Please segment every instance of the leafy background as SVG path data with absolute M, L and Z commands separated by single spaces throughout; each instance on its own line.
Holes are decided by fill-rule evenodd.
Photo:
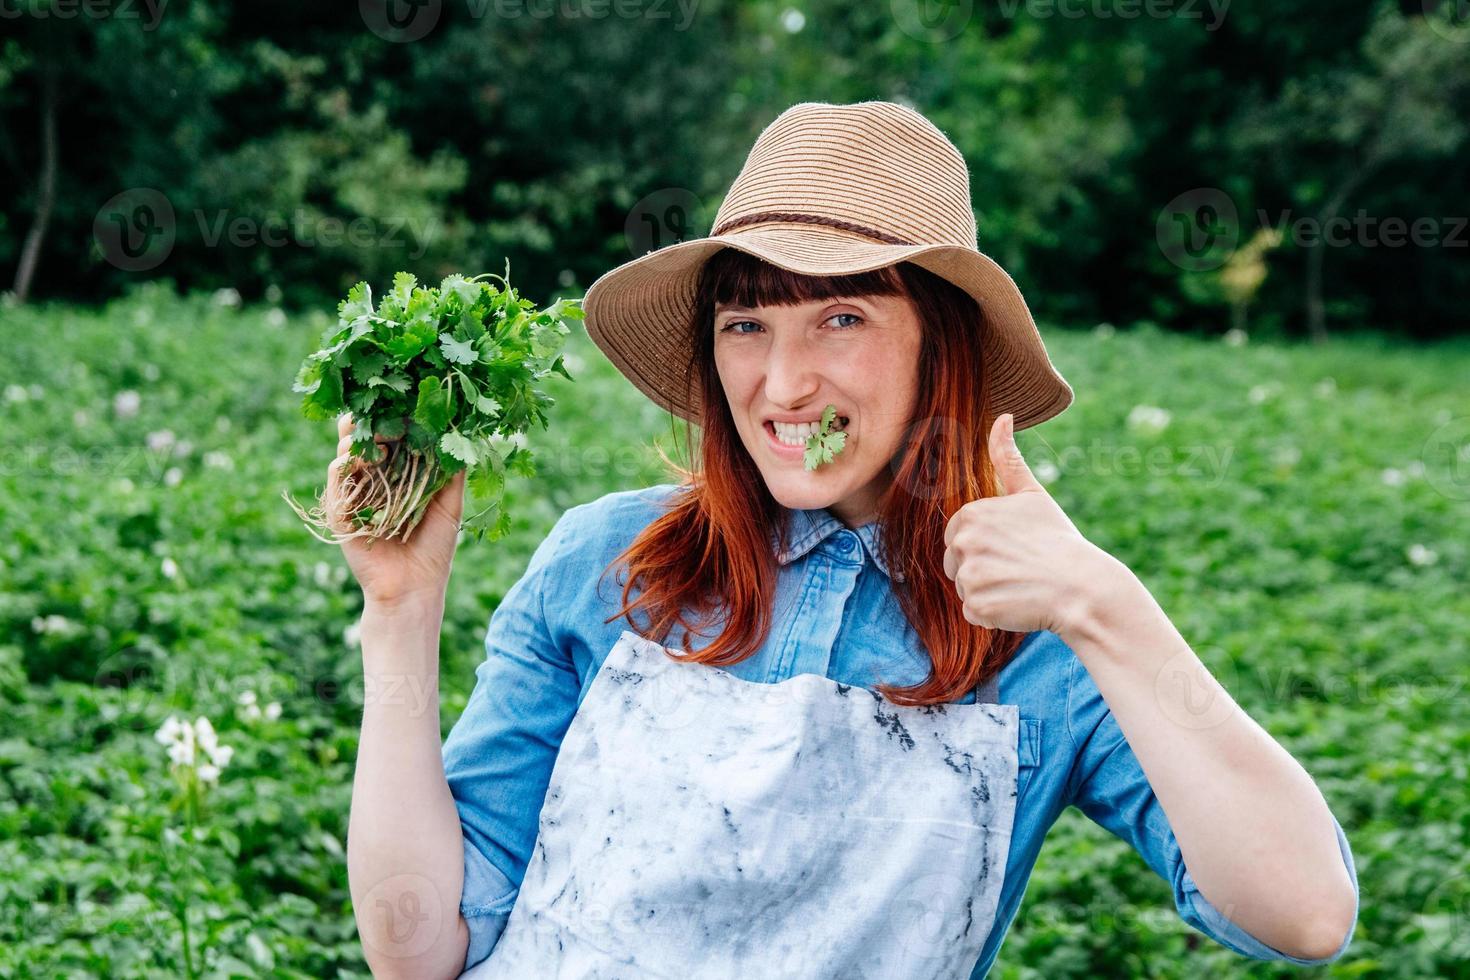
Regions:
M 6 438 L 0 488 L 0 861 L 0 975 L 141 976 L 177 972 L 183 956 L 156 830 L 169 820 L 167 760 L 151 734 L 167 714 L 207 715 L 237 752 L 206 804 L 228 839 L 200 848 L 207 873 L 186 892 L 196 935 L 208 926 L 210 975 L 366 976 L 350 912 L 343 847 L 362 698 L 361 664 L 353 632 L 361 601 L 336 548 L 313 541 L 278 497 L 283 488 L 304 499 L 318 486 L 336 437 L 332 424 L 303 422 L 288 382 L 328 315 L 285 316 L 277 307 L 227 305 L 149 285 L 92 312 L 57 303 L 15 311 L 0 411 Z M 1445 435 L 1469 424 L 1460 383 L 1470 365 L 1463 341 L 1424 349 L 1380 339 L 1337 340 L 1329 346 L 1207 342 L 1156 331 L 1043 327 L 1051 353 L 1079 399 L 1052 423 L 1017 436 L 1031 464 L 1082 530 L 1133 567 L 1239 702 L 1310 769 L 1348 833 L 1361 878 L 1362 908 L 1354 944 L 1330 975 L 1413 977 L 1465 975 L 1470 959 L 1467 661 L 1470 471 L 1440 451 Z M 575 383 L 552 376 L 551 428 L 531 437 L 538 475 L 508 480 L 509 536 L 460 548 L 444 621 L 441 721 L 445 733 L 467 703 L 487 617 L 563 509 L 610 491 L 666 480 L 656 449 L 678 455 L 678 432 L 574 329 L 565 352 Z M 1293 975 L 1294 969 L 1243 960 L 1178 921 L 1166 887 L 1127 846 L 1070 809 L 1053 829 L 993 975 L 1006 978 Z M 276 721 L 246 721 L 235 701 L 247 689 L 284 706 Z M 1170 414 L 1162 429 L 1144 424 L 1141 404 Z
M 336 439 L 330 424 L 304 421 L 289 383 L 352 281 L 503 269 L 537 302 L 582 294 L 594 277 L 648 248 L 702 233 L 759 129 L 794 101 L 908 100 L 946 130 L 970 162 L 982 246 L 1018 277 L 1077 403 L 1017 440 L 1083 532 L 1134 568 L 1229 690 L 1317 779 L 1352 842 L 1364 898 L 1352 949 L 1319 975 L 1378 977 L 1470 976 L 1469 631 L 1470 412 L 1464 303 L 1470 268 L 1456 247 L 1274 246 L 1258 235 L 1256 212 L 1452 220 L 1465 212 L 1468 43 L 1450 3 L 1347 5 L 1301 0 L 1228 10 L 1214 30 L 1190 17 L 1042 16 L 1038 4 L 954 4 L 915 29 L 916 6 L 704 0 L 684 28 L 652 18 L 502 17 L 451 1 L 423 39 L 393 43 L 367 27 L 375 8 L 175 0 L 151 28 L 147 14 L 61 17 L 51 0 L 34 0 L 5 21 L 0 57 L 0 266 L 16 275 L 0 307 L 0 976 L 73 977 L 222 976 L 366 977 L 347 892 L 344 843 L 363 692 L 355 626 L 362 603 L 337 550 L 310 539 L 279 495 L 313 496 Z M 680 454 L 675 428 L 574 329 L 549 429 L 531 434 L 538 474 L 508 480 L 509 536 L 461 548 L 445 616 L 441 719 L 445 732 L 465 706 L 487 618 L 563 509 L 609 492 L 668 480 L 657 453 Z M 1303 970 L 1243 960 L 1182 925 L 1161 882 L 1126 845 L 1069 809 L 1052 831 L 992 976 L 1295 977 Z M 236 755 L 206 796 L 199 838 L 178 835 L 178 801 L 155 730 L 168 715 L 208 716 Z M 1170 262 L 1155 230 L 1171 199 L 1198 187 L 1222 192 L 1239 210 L 1239 249 L 1216 269 Z M 113 263 L 94 226 L 114 195 L 141 188 L 159 193 L 177 216 L 166 257 L 143 272 Z M 279 718 L 250 718 L 237 701 L 246 691 L 282 706 Z M 333 221 L 369 228 L 367 239 L 324 241 Z M 244 230 L 289 229 L 275 245 L 226 232 L 238 220 Z

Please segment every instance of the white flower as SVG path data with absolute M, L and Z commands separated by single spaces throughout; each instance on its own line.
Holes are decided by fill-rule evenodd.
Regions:
M 177 467 L 170 467 L 164 474 L 163 482 L 165 486 L 172 487 L 176 486 L 182 481 L 183 475 L 182 470 Z
M 360 621 L 351 624 L 344 629 L 343 634 L 344 644 L 349 647 L 356 647 L 360 645 L 361 629 Z
M 149 451 L 160 452 L 168 450 L 175 444 L 176 438 L 172 430 L 164 429 L 146 434 L 146 440 Z
M 1423 477 L 1425 472 L 1425 467 L 1422 460 L 1416 459 L 1411 461 L 1407 465 L 1407 471 L 1408 475 L 1416 478 Z M 1464 457 L 1464 451 L 1463 449 L 1460 456 Z
M 1253 386 L 1248 393 L 1248 400 L 1253 404 L 1260 404 L 1266 401 L 1274 395 L 1279 389 L 1279 385 L 1272 383 Z
M 267 301 L 273 304 L 279 303 L 283 297 L 283 291 L 276 283 L 268 284 L 264 292 L 264 296 Z
M 317 561 L 313 568 L 313 579 L 316 585 L 323 588 L 330 586 L 332 583 L 332 570 L 330 565 L 324 561 Z
M 188 440 L 178 440 L 174 446 L 174 455 L 178 457 L 186 457 L 192 452 L 193 448 L 192 442 Z
M 1150 433 L 1162 432 L 1168 425 L 1171 419 L 1171 414 L 1166 410 L 1160 407 L 1145 405 L 1137 405 L 1130 411 L 1127 421 L 1128 426 L 1133 429 Z
M 164 576 L 169 579 L 175 579 L 179 572 L 179 567 L 172 557 L 165 557 L 161 563 L 161 571 Z
M 228 453 L 216 450 L 206 453 L 203 457 L 204 465 L 209 468 L 228 470 L 234 469 L 234 460 Z
M 1273 454 L 1273 461 L 1279 466 L 1293 466 L 1300 461 L 1302 454 L 1300 449 L 1294 445 L 1284 445 L 1277 448 Z
M 241 691 L 235 700 L 242 706 L 237 715 L 248 721 L 258 721 L 262 716 L 262 710 L 258 702 L 258 694 L 252 690 Z
M 15 384 L 8 384 L 4 390 L 4 397 L 7 402 L 23 402 L 27 400 L 28 396 L 27 390 L 23 386 Z
M 281 715 L 282 709 L 280 704 L 276 702 L 271 702 L 264 709 L 265 718 L 272 721 L 278 719 Z
M 1415 543 L 1407 549 L 1407 555 L 1411 563 L 1420 566 L 1432 565 L 1438 561 L 1438 553 L 1419 543 Z
M 194 764 L 195 758 L 195 745 L 193 739 L 189 737 L 175 742 L 169 746 L 168 753 L 169 757 L 173 763 L 183 766 L 190 766 Z
M 165 745 L 173 743 L 181 737 L 183 727 L 178 717 L 170 715 L 155 733 L 155 739 Z
M 197 777 L 204 782 L 217 782 L 221 768 L 227 766 L 233 755 L 234 747 L 219 744 L 215 729 L 206 717 L 200 715 L 192 725 L 171 714 L 155 733 L 155 739 L 166 746 L 170 760 L 177 767 L 195 767 Z M 200 750 L 208 761 L 202 761 Z
M 1093 330 L 1094 336 L 1100 339 L 1106 339 L 1112 337 L 1116 332 L 1116 328 L 1110 323 L 1104 322 L 1096 325 Z
M 1393 486 L 1402 486 L 1405 482 L 1405 477 L 1403 473 L 1396 468 L 1388 468 L 1383 470 L 1381 476 L 1382 480 L 1386 485 Z
M 218 306 L 230 308 L 241 306 L 241 297 L 238 291 L 231 287 L 224 287 L 216 290 L 213 295 L 213 303 Z
M 782 14 L 780 19 L 783 27 L 788 33 L 794 34 L 800 32 L 804 27 L 806 19 L 802 12 L 793 8 L 787 8 Z
M 1056 464 L 1049 459 L 1041 459 L 1034 464 L 1032 468 L 1039 481 L 1045 484 L 1049 484 L 1055 481 L 1060 475 L 1060 471 Z
M 205 716 L 199 716 L 194 723 L 194 729 L 196 737 L 200 744 L 208 749 L 215 745 L 217 736 L 212 724 Z
M 1315 394 L 1319 397 L 1326 398 L 1333 396 L 1336 392 L 1336 383 L 1334 378 L 1329 376 L 1318 382 L 1314 389 Z
M 126 390 L 115 394 L 113 402 L 114 413 L 121 418 L 129 418 L 135 416 L 138 412 L 141 400 L 138 392 L 133 390 Z
M 273 307 L 266 313 L 265 320 L 268 325 L 274 327 L 280 327 L 285 325 L 287 321 L 287 317 L 283 310 Z
M 44 617 L 33 617 L 31 624 L 33 632 L 45 634 L 52 633 L 64 634 L 74 632 L 74 623 L 66 617 L 56 614 L 51 614 Z
M 146 380 L 155 381 L 160 377 L 160 369 L 156 364 L 149 362 L 142 365 L 142 372 Z
M 1232 328 L 1223 335 L 1223 341 L 1227 346 L 1236 347 L 1244 346 L 1248 340 L 1248 335 L 1245 331 L 1238 328 Z

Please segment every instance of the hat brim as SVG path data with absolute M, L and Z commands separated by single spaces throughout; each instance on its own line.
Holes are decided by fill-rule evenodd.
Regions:
M 825 276 L 860 273 L 906 260 L 921 266 L 963 289 L 979 303 L 984 318 L 982 358 L 990 368 L 994 414 L 1014 413 L 1016 431 L 1033 426 L 1058 415 L 1073 402 L 1073 390 L 1054 368 L 1020 290 L 1000 265 L 976 249 L 944 244 L 892 245 L 872 242 L 841 231 L 804 225 L 797 227 L 766 227 L 672 244 L 611 269 L 591 285 L 583 300 L 584 322 L 592 341 L 635 386 L 663 409 L 698 425 L 703 415 L 695 379 L 683 376 L 688 360 L 688 318 L 704 261 L 727 246 L 799 274 Z

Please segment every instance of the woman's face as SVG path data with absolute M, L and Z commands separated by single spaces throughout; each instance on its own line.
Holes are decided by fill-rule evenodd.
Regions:
M 792 509 L 828 508 L 850 528 L 875 520 L 877 502 L 893 477 L 890 467 L 916 404 L 921 325 L 910 299 L 899 295 L 817 300 L 794 306 L 768 306 L 751 309 L 718 303 L 714 313 L 716 367 L 739 435 L 776 501 Z M 771 421 L 819 422 L 826 405 L 833 404 L 847 434 L 843 450 L 811 472 L 804 468 L 804 448 L 783 447 Z

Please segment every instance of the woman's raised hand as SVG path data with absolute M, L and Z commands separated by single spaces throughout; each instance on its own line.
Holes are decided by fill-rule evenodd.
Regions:
M 363 591 L 366 604 L 386 610 L 419 600 L 442 605 L 455 552 L 464 502 L 465 473 L 462 469 L 435 495 L 407 543 L 397 539 L 356 538 L 340 542 L 350 568 Z M 327 494 L 330 498 L 340 491 L 344 464 L 349 470 L 377 465 L 349 453 L 354 422 L 349 412 L 338 419 L 337 457 L 328 465 Z M 386 445 L 389 440 L 377 436 L 378 445 Z

